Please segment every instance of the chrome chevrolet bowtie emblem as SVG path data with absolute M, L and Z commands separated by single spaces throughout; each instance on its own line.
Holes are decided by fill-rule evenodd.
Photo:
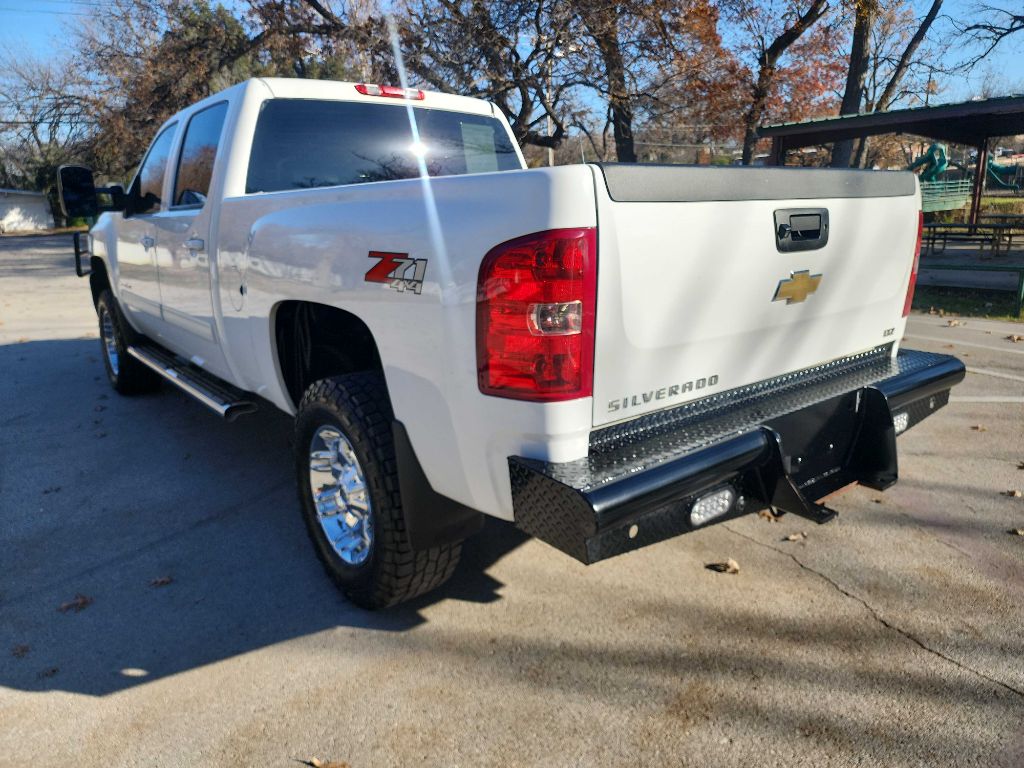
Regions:
M 786 304 L 800 303 L 806 300 L 807 296 L 816 291 L 822 279 L 822 274 L 810 275 L 808 269 L 791 273 L 791 278 L 780 280 L 772 301 L 786 300 Z

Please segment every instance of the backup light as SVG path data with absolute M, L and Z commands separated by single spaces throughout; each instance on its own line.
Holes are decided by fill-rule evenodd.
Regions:
M 583 302 L 578 300 L 572 302 L 560 303 L 530 304 L 526 320 L 532 335 L 561 336 L 573 335 L 581 333 L 583 320 Z
M 690 516 L 690 522 L 693 527 L 697 527 L 726 514 L 732 509 L 737 499 L 736 493 L 732 487 L 727 486 L 700 497 L 691 507 Z
M 905 431 L 909 425 L 909 412 L 901 412 L 893 415 L 893 424 L 897 435 Z

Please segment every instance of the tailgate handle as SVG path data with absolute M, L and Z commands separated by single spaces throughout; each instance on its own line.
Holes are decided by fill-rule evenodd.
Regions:
M 783 209 L 774 211 L 775 233 L 777 251 L 788 252 L 820 249 L 828 242 L 829 214 L 828 209 L 818 208 L 816 209 Z

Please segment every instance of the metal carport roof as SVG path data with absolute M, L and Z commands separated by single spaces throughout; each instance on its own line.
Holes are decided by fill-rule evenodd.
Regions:
M 941 105 L 846 116 L 759 127 L 758 132 L 759 137 L 776 139 L 778 149 L 786 150 L 807 146 L 888 133 L 916 135 L 942 141 L 978 146 L 991 137 L 1024 134 L 1024 94 Z

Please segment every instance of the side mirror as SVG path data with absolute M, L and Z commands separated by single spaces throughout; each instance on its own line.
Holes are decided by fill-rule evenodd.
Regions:
M 108 187 L 97 188 L 97 192 L 99 203 L 99 209 L 102 211 L 124 211 L 127 209 L 128 197 L 121 185 L 113 185 Z
M 98 215 L 99 209 L 95 184 L 91 169 L 81 166 L 64 165 L 59 167 L 57 177 L 57 189 L 61 212 L 67 220 L 79 218 L 93 219 Z

